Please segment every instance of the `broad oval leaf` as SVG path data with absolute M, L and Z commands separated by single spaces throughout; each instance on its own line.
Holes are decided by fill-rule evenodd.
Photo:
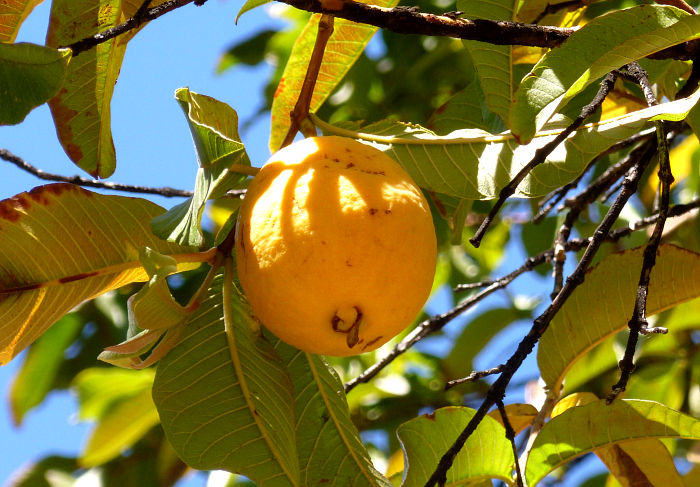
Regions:
M 573 364 L 593 347 L 612 335 L 626 328 L 633 311 L 639 277 L 641 271 L 643 247 L 609 256 L 589 271 L 583 284 L 578 287 L 556 315 L 540 341 L 537 358 L 541 375 L 552 395 L 559 395 L 564 377 Z M 669 244 L 664 244 L 659 247 L 655 266 L 652 270 L 647 301 L 647 315 L 652 315 L 700 295 L 700 281 L 696 278 L 700 268 L 700 255 Z
M 534 486 L 552 470 L 578 456 L 598 448 L 637 439 L 672 438 L 700 439 L 700 420 L 696 419 L 650 400 L 618 400 L 607 406 L 604 400 L 569 409 L 553 419 L 544 426 L 532 446 L 525 470 L 527 485 Z
M 662 485 L 669 487 L 684 487 L 683 482 L 675 467 L 673 459 L 668 450 L 660 440 L 654 438 L 648 439 L 644 438 L 595 448 L 594 452 L 608 468 L 611 473 L 623 487 L 632 487 L 644 485 Z M 570 395 L 564 398 L 557 403 L 551 415 L 554 418 L 571 408 L 597 402 L 599 398 L 591 393 L 585 392 Z
M 399 162 L 420 187 L 440 193 L 470 199 L 493 199 L 534 156 L 535 151 L 553 140 L 562 130 L 554 129 L 540 132 L 529 145 L 519 145 L 511 133 L 493 134 L 475 129 L 455 131 L 445 136 L 438 136 L 419 125 L 385 121 L 370 125 L 358 131 L 330 125 L 313 116 L 314 123 L 326 133 L 351 137 L 374 145 Z M 700 89 L 691 96 L 585 126 L 572 134 L 552 152 L 545 162 L 534 169 L 517 188 L 514 196 L 523 197 L 543 196 L 576 178 L 594 158 L 617 142 L 645 130 L 648 121 L 657 119 L 672 120 L 683 119 L 700 98 Z
M 144 199 L 96 194 L 74 185 L 61 183 L 42 186 L 0 202 L 0 364 L 6 363 L 43 333 L 56 321 L 81 302 L 135 281 L 143 281 L 149 279 L 139 260 L 139 249 L 147 247 L 175 258 L 178 263 L 203 261 L 202 254 L 190 254 L 186 248 L 160 240 L 149 231 L 148 221 L 165 210 Z M 193 267 L 181 264 L 179 270 Z
M 319 356 L 302 352 L 278 340 L 275 347 L 285 363 L 293 383 L 295 395 L 297 447 L 302 471 L 302 486 L 355 487 L 388 487 L 393 485 L 375 469 L 366 448 L 362 443 L 357 430 L 352 422 L 343 386 L 336 372 Z
M 250 332 L 251 319 L 241 302 L 231 303 L 235 319 L 233 326 L 234 338 L 230 347 L 224 328 L 223 295 L 219 281 L 191 317 L 180 342 L 159 363 L 153 388 L 153 395 L 166 435 L 180 457 L 191 467 L 204 470 L 221 469 L 246 475 L 261 486 L 301 486 L 299 465 L 295 441 L 292 385 L 282 362 L 268 341 Z
M 111 100 L 128 42 L 137 33 L 136 29 L 82 52 L 69 66 L 65 82 L 58 93 L 49 103 L 59 139 L 68 157 L 79 167 L 95 177 L 106 178 L 114 172 L 116 165 L 116 156 L 111 133 Z M 50 47 L 66 46 L 115 26 L 134 15 L 143 2 L 138 0 L 53 0 L 46 43 Z M 153 0 L 150 7 L 154 7 L 167 0 Z
M 44 0 L 15 0 L 13 1 L 6 1 L 0 2 L 0 43 L 9 43 L 14 42 L 20 27 L 24 21 L 35 7 L 40 4 Z
M 137 371 L 124 371 L 116 369 L 90 368 L 82 371 L 76 378 L 72 386 L 78 391 L 80 403 L 80 414 L 83 419 L 90 419 L 96 423 L 82 452 L 79 461 L 82 467 L 89 467 L 105 463 L 121 454 L 124 449 L 130 447 L 160 421 L 151 394 L 154 373 L 152 369 Z
M 238 131 L 238 117 L 236 112 L 228 105 L 213 98 L 192 92 L 187 88 L 181 88 L 176 91 L 175 96 L 186 116 L 195 146 L 199 168 L 197 174 L 193 196 L 152 221 L 153 232 L 167 240 L 190 246 L 201 246 L 204 240 L 201 228 L 201 219 L 207 200 L 220 197 L 228 190 L 240 183 L 246 176 L 234 171 L 235 166 L 241 170 L 251 165 Z
M 309 108 L 309 112 L 315 112 L 332 92 L 358 58 L 378 28 L 373 26 L 336 18 L 334 22 L 333 33 L 327 44 Z M 319 24 L 320 14 L 314 14 L 306 25 L 295 42 L 274 96 L 271 111 L 271 131 L 269 145 L 272 153 L 278 150 L 290 126 L 290 115 L 297 101 L 308 67 L 315 42 Z M 384 7 L 393 7 L 399 0 L 359 0 L 364 2 Z
M 407 460 L 407 469 L 402 487 L 423 486 L 432 474 L 442 456 L 466 426 L 476 411 L 466 407 L 446 407 L 406 422 L 397 428 L 397 434 Z M 456 485 L 473 481 L 496 478 L 512 485 L 512 474 L 514 462 L 512 448 L 505 436 L 505 428 L 491 417 L 486 415 L 455 458 L 452 468 L 447 473 L 447 485 Z
M 527 143 L 563 105 L 590 84 L 610 71 L 660 50 L 700 36 L 700 18 L 688 14 L 674 7 L 650 5 L 642 5 L 618 11 L 594 19 L 569 37 L 566 42 L 546 55 L 523 80 L 516 93 L 515 100 L 511 108 L 509 127 L 521 143 Z
M 80 333 L 83 321 L 77 313 L 69 313 L 50 328 L 29 348 L 24 361 L 13 381 L 8 398 L 14 424 L 19 426 L 27 412 L 42 402 L 54 387 L 61 365 L 65 359 L 64 353 Z
M 29 43 L 7 44 L 0 42 L 0 99 L 4 100 L 0 106 L 0 125 L 15 124 L 22 122 L 28 113 L 33 109 L 49 100 L 57 93 L 63 82 L 71 54 L 69 50 L 58 50 Z
M 479 41 L 463 40 L 463 44 L 472 58 L 484 94 L 486 106 L 504 121 L 508 121 L 508 117 L 511 101 L 519 80 L 514 79 L 513 66 L 513 50 L 516 46 L 496 45 Z M 468 0 L 460 0 L 456 3 L 458 8 L 469 19 L 507 20 L 511 21 L 515 20 L 515 0 L 497 0 L 486 2 L 476 2 Z

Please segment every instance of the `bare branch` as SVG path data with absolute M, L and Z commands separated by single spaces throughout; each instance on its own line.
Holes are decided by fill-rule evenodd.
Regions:
M 324 2 L 317 0 L 279 0 L 298 9 L 316 13 L 328 13 L 340 18 L 375 26 L 398 33 L 450 37 L 482 41 L 499 45 L 521 45 L 552 48 L 560 45 L 567 37 L 577 29 L 543 26 L 507 21 L 496 21 L 480 19 L 472 20 L 457 18 L 453 15 L 439 15 L 420 12 L 416 9 L 403 7 L 387 8 L 351 1 L 344 1 L 340 10 L 324 8 Z
M 656 125 L 659 160 L 659 206 L 658 217 L 651 236 L 643 254 L 643 259 L 632 317 L 628 323 L 630 334 L 628 338 L 624 355 L 619 364 L 621 372 L 619 381 L 613 386 L 612 391 L 606 401 L 609 405 L 622 392 L 626 389 L 627 383 L 635 367 L 633 361 L 639 334 L 651 333 L 663 333 L 664 329 L 657 329 L 649 330 L 646 312 L 648 289 L 651 271 L 655 265 L 658 248 L 661 242 L 664 226 L 669 213 L 670 199 L 670 186 L 674 180 L 671 170 L 669 156 L 669 151 L 665 128 L 662 121 L 655 121 Z M 646 72 L 636 63 L 630 66 L 629 71 L 637 80 L 641 87 L 650 106 L 658 103 L 651 89 Z
M 630 171 L 625 178 L 621 191 L 591 238 L 587 247 L 576 268 L 569 277 L 562 289 L 543 313 L 535 319 L 531 328 L 506 363 L 503 372 L 489 389 L 483 402 L 467 425 L 440 460 L 435 470 L 424 486 L 444 485 L 447 473 L 465 442 L 491 407 L 504 397 L 505 391 L 513 376 L 525 359 L 532 351 L 551 321 L 574 291 L 584 280 L 586 272 L 598 250 L 606 238 L 629 198 L 635 193 L 641 176 L 651 160 L 655 150 L 649 150 Z
M 501 189 L 498 199 L 475 233 L 473 237 L 469 239 L 473 246 L 478 248 L 485 233 L 505 202 L 515 191 L 524 178 L 537 166 L 545 162 L 546 159 L 556 148 L 560 144 L 586 120 L 595 110 L 599 108 L 613 87 L 617 76 L 616 72 L 611 72 L 602 80 L 600 88 L 598 92 L 590 103 L 583 107 L 578 117 L 564 130 L 559 134 L 550 142 L 544 146 L 536 150 L 535 155 L 529 163 L 520 170 L 506 186 Z
M 523 487 L 524 484 L 518 459 L 517 448 L 515 442 L 515 432 L 509 420 L 502 400 L 498 400 L 496 404 L 504 425 L 506 438 L 508 439 L 511 444 L 513 452 L 516 475 L 516 485 L 519 487 Z
M 150 9 L 146 6 L 151 2 L 144 2 L 133 17 L 118 25 L 89 37 L 68 45 L 62 47 L 71 49 L 73 57 L 93 47 L 134 29 L 146 22 L 153 20 L 171 11 L 191 3 L 199 6 L 204 4 L 207 0 L 171 0 Z
M 458 385 L 468 382 L 473 382 L 482 378 L 502 372 L 502 371 L 506 364 L 502 364 L 493 368 L 480 371 L 473 371 L 466 377 L 459 379 L 452 380 L 447 382 L 444 389 L 448 390 Z
M 76 175 L 71 177 L 48 173 L 32 165 L 5 149 L 0 149 L 0 158 L 13 164 L 25 171 L 41 179 L 52 181 L 71 183 L 76 185 L 143 194 L 151 194 L 169 197 L 188 197 L 193 195 L 192 191 L 183 190 L 166 187 L 157 188 L 131 185 L 113 182 L 108 182 L 85 178 Z

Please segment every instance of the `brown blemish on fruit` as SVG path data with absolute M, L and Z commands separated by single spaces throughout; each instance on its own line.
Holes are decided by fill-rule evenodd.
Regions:
M 350 261 L 351 260 L 346 260 L 345 263 L 345 265 L 349 267 L 353 267 L 353 266 Z
M 355 164 L 351 162 L 346 165 L 346 169 L 349 169 L 355 166 Z
M 341 328 L 345 323 L 339 315 L 337 310 L 331 320 L 331 324 L 333 331 L 346 334 L 346 343 L 349 348 L 353 348 L 359 341 L 359 328 L 363 318 L 363 314 L 360 308 L 354 305 L 353 307 L 356 313 L 356 317 L 350 327 L 346 329 Z
M 375 208 L 370 208 L 369 211 L 370 215 L 375 215 L 379 210 Z
M 390 209 L 386 209 L 385 208 L 384 213 L 388 215 L 389 214 L 391 214 L 391 210 Z
M 383 336 L 379 336 L 366 343 L 362 348 L 364 350 L 371 346 L 383 338 Z

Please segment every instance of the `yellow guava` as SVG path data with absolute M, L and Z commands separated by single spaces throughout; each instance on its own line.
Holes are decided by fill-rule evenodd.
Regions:
M 377 149 L 348 138 L 329 136 L 309 138 L 286 147 L 273 155 L 251 182 L 239 213 L 236 238 L 237 269 L 241 285 L 256 317 L 280 339 L 304 351 L 325 355 L 346 356 L 374 350 L 398 334 L 414 320 L 429 296 L 436 266 L 436 240 L 430 209 L 419 188 L 399 164 Z

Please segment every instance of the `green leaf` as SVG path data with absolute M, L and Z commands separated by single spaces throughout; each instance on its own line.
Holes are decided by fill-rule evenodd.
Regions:
M 503 120 L 507 122 L 510 106 L 518 80 L 514 79 L 512 54 L 513 46 L 503 46 L 477 41 L 463 41 L 463 44 L 472 58 L 485 98 L 486 106 Z M 515 0 L 497 0 L 486 2 L 476 2 L 468 0 L 457 0 L 457 7 L 468 19 L 506 20 L 511 21 L 515 20 Z
M 221 469 L 246 475 L 261 486 L 300 486 L 300 471 L 295 441 L 292 385 L 283 365 L 274 350 L 266 340 L 251 333 L 252 321 L 242 302 L 231 302 L 234 316 L 233 335 L 230 346 L 225 332 L 222 312 L 223 296 L 219 284 L 212 289 L 191 318 L 180 342 L 159 364 L 153 388 L 153 395 L 166 435 L 180 457 L 191 467 L 204 470 Z
M 22 122 L 26 116 L 31 110 L 47 101 L 55 95 L 63 83 L 71 55 L 70 51 L 65 49 L 59 50 L 28 43 L 8 44 L 0 42 L 0 99 L 4 100 L 0 106 L 0 125 L 16 124 Z
M 70 184 L 50 184 L 0 202 L 0 364 L 4 364 L 36 339 L 60 318 L 81 302 L 130 283 L 149 279 L 139 260 L 139 250 L 146 246 L 177 259 L 180 271 L 200 265 L 184 263 L 207 260 L 205 254 L 190 254 L 186 248 L 160 240 L 149 231 L 147 222 L 165 210 L 145 199 L 100 195 Z
M 272 0 L 246 0 L 246 1 L 237 14 L 235 22 L 237 23 L 241 16 L 245 13 L 258 7 L 270 2 Z
M 527 485 L 534 486 L 555 468 L 583 454 L 598 448 L 636 439 L 665 438 L 673 438 L 700 439 L 700 421 L 656 402 L 639 400 L 618 400 L 609 405 L 603 400 L 572 408 L 557 416 L 545 425 L 537 437 L 532 447 L 525 470 Z
M 221 73 L 239 64 L 242 64 L 254 66 L 264 61 L 267 50 L 268 43 L 278 32 L 274 30 L 264 30 L 251 37 L 229 48 L 221 57 L 216 69 L 217 73 Z M 264 0 L 265 4 L 270 0 Z
M 124 371 L 116 369 L 92 368 L 83 370 L 75 379 L 73 386 L 78 392 L 80 404 L 80 416 L 83 420 L 87 419 L 94 420 L 96 424 L 79 459 L 81 466 L 88 467 L 104 463 L 116 457 L 126 448 L 132 445 L 160 421 L 151 396 L 151 390 L 154 374 L 154 370 L 132 371 Z
M 76 313 L 70 313 L 62 318 L 33 344 L 29 349 L 25 359 L 11 386 L 9 400 L 14 423 L 20 425 L 26 413 L 41 403 L 52 389 L 61 364 L 65 360 L 64 352 L 77 336 L 83 324 L 83 320 Z
M 466 128 L 475 128 L 494 133 L 503 131 L 505 126 L 499 117 L 485 107 L 484 96 L 477 80 L 472 80 L 465 88 L 454 95 L 440 107 L 436 110 L 427 125 L 431 130 L 440 135 L 445 135 L 453 131 Z
M 327 44 L 309 108 L 310 113 L 317 111 L 326 99 L 338 85 L 363 51 L 366 45 L 377 30 L 374 26 L 356 23 L 335 17 L 333 33 Z M 320 14 L 314 14 L 301 32 L 293 47 L 272 102 L 271 115 L 271 132 L 269 145 L 272 153 L 278 150 L 290 126 L 290 115 L 297 101 L 308 67 L 316 38 Z M 377 0 L 370 3 L 383 7 L 393 7 L 399 0 Z
M 404 451 L 404 457 L 407 461 L 407 470 L 402 487 L 423 486 L 431 475 L 443 455 L 466 426 L 476 411 L 466 407 L 445 407 L 402 424 L 397 430 L 397 435 Z M 511 446 L 505 435 L 505 428 L 491 417 L 486 416 L 468 439 L 456 457 L 453 466 L 447 473 L 447 485 L 461 485 L 471 481 L 497 478 L 512 486 L 513 454 Z
M 500 191 L 535 156 L 535 151 L 553 140 L 561 131 L 560 127 L 541 132 L 529 145 L 518 145 L 511 133 L 491 134 L 475 128 L 455 131 L 446 136 L 438 136 L 419 125 L 387 121 L 375 123 L 358 130 L 348 130 L 328 124 L 314 116 L 312 121 L 326 133 L 351 137 L 372 144 L 399 162 L 420 187 L 436 192 L 467 199 L 492 199 L 497 197 Z M 576 178 L 594 158 L 617 142 L 645 130 L 648 121 L 657 119 L 670 120 L 682 120 L 700 97 L 700 89 L 691 96 L 595 123 L 588 124 L 576 131 L 548 157 L 546 161 L 531 172 L 517 188 L 515 195 L 519 197 L 532 197 L 543 196 Z
M 239 172 L 250 168 L 250 162 L 238 132 L 238 117 L 235 111 L 227 105 L 210 97 L 192 92 L 187 88 L 181 88 L 176 91 L 175 96 L 186 115 L 194 142 L 199 166 L 195 182 L 194 195 L 153 220 L 152 227 L 154 233 L 167 240 L 190 246 L 200 247 L 204 242 L 201 226 L 201 219 L 207 200 L 220 197 L 247 177 Z
M 668 47 L 700 36 L 700 18 L 688 14 L 674 7 L 651 5 L 640 5 L 628 9 L 616 11 L 593 19 L 569 37 L 563 45 L 550 51 L 523 80 L 517 92 L 511 109 L 509 126 L 516 138 L 522 143 L 528 143 L 561 107 L 587 86 L 611 71 L 631 62 Z
M 40 4 L 44 0 L 16 0 L 14 1 L 5 1 L 0 3 L 0 43 L 11 43 L 15 41 L 19 29 L 24 21 L 35 7 Z
M 642 261 L 643 247 L 609 256 L 589 271 L 583 284 L 577 288 L 554 318 L 540 341 L 537 358 L 542 377 L 551 393 L 556 396 L 561 389 L 563 379 L 573 364 L 593 347 L 614 334 L 625 329 L 633 311 Z M 700 270 L 700 255 L 669 244 L 663 244 L 659 248 L 655 265 L 651 274 L 647 304 L 647 315 L 649 316 L 694 298 L 700 296 L 700 281 L 695 277 Z
M 376 471 L 355 427 L 352 422 L 342 384 L 337 374 L 320 356 L 304 353 L 280 341 L 275 346 L 287 367 L 293 383 L 295 393 L 296 427 L 297 446 L 302 470 L 301 485 L 308 486 L 324 485 L 342 487 L 351 485 L 355 487 L 376 486 L 388 487 L 392 484 Z
M 135 29 L 81 53 L 69 66 L 65 81 L 58 93 L 49 103 L 60 142 L 69 158 L 79 167 L 95 177 L 106 178 L 114 172 L 116 165 L 116 156 L 111 133 L 111 99 L 122 63 L 128 41 L 135 36 L 139 29 Z M 143 2 L 138 0 L 53 0 L 46 43 L 50 47 L 66 46 L 115 26 L 133 16 Z M 166 0 L 153 0 L 151 8 L 161 4 Z

